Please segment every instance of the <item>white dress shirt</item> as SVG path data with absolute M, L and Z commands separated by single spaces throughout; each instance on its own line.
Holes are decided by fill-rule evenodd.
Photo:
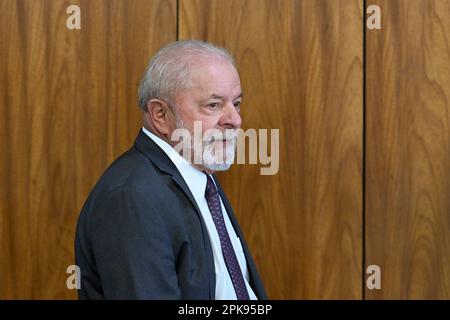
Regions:
M 207 180 L 206 173 L 196 168 L 192 165 L 167 143 L 143 127 L 143 132 L 159 146 L 167 155 L 175 165 L 189 188 L 200 210 L 202 217 L 207 229 L 213 252 L 215 269 L 216 283 L 215 298 L 218 300 L 236 300 L 237 298 L 233 285 L 226 266 L 221 247 L 220 240 L 205 197 L 205 192 Z M 227 212 L 223 204 L 222 199 L 220 199 L 221 205 L 226 227 L 240 266 L 249 295 L 251 300 L 256 300 L 257 298 L 249 284 L 249 277 L 247 265 L 241 243 L 232 225 Z M 211 175 L 212 180 L 215 182 Z

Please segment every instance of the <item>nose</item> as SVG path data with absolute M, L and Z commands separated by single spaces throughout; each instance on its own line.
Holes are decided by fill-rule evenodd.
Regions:
M 236 108 L 232 102 L 228 102 L 223 109 L 223 114 L 220 119 L 219 123 L 221 127 L 223 127 L 227 129 L 236 129 L 240 128 L 242 121 L 239 111 Z

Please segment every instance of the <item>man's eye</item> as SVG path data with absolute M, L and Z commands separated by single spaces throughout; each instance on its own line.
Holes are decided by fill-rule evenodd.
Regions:
M 217 103 L 210 103 L 208 106 L 213 109 L 215 109 L 219 107 L 219 104 Z
M 236 101 L 233 103 L 236 108 L 239 108 L 241 104 L 241 101 Z

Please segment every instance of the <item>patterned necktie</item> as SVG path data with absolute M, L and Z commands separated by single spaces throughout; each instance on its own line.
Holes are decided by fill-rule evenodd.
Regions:
M 226 227 L 221 208 L 221 204 L 219 195 L 214 183 L 209 175 L 207 175 L 207 183 L 205 193 L 206 200 L 219 236 L 222 250 L 226 265 L 238 300 L 249 300 L 249 295 L 245 285 L 244 279 Z

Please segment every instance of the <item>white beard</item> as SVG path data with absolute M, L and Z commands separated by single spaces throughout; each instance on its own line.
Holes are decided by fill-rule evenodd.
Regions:
M 182 120 L 177 118 L 176 121 L 177 129 L 183 129 L 189 131 L 191 138 L 191 142 L 190 146 L 187 146 L 182 150 L 181 155 L 191 163 L 201 166 L 207 170 L 212 171 L 224 171 L 229 169 L 234 162 L 237 140 L 237 132 L 234 132 L 228 136 L 224 132 L 221 140 L 214 140 L 214 135 L 211 135 L 197 139 L 194 139 L 194 133 L 192 129 L 187 127 Z M 223 147 L 225 143 L 225 149 Z
M 232 139 L 226 140 L 225 149 L 223 147 L 224 142 L 222 140 L 218 141 L 208 142 L 203 142 L 203 161 L 202 165 L 208 170 L 213 171 L 224 171 L 230 168 L 234 161 L 236 146 L 236 138 Z

